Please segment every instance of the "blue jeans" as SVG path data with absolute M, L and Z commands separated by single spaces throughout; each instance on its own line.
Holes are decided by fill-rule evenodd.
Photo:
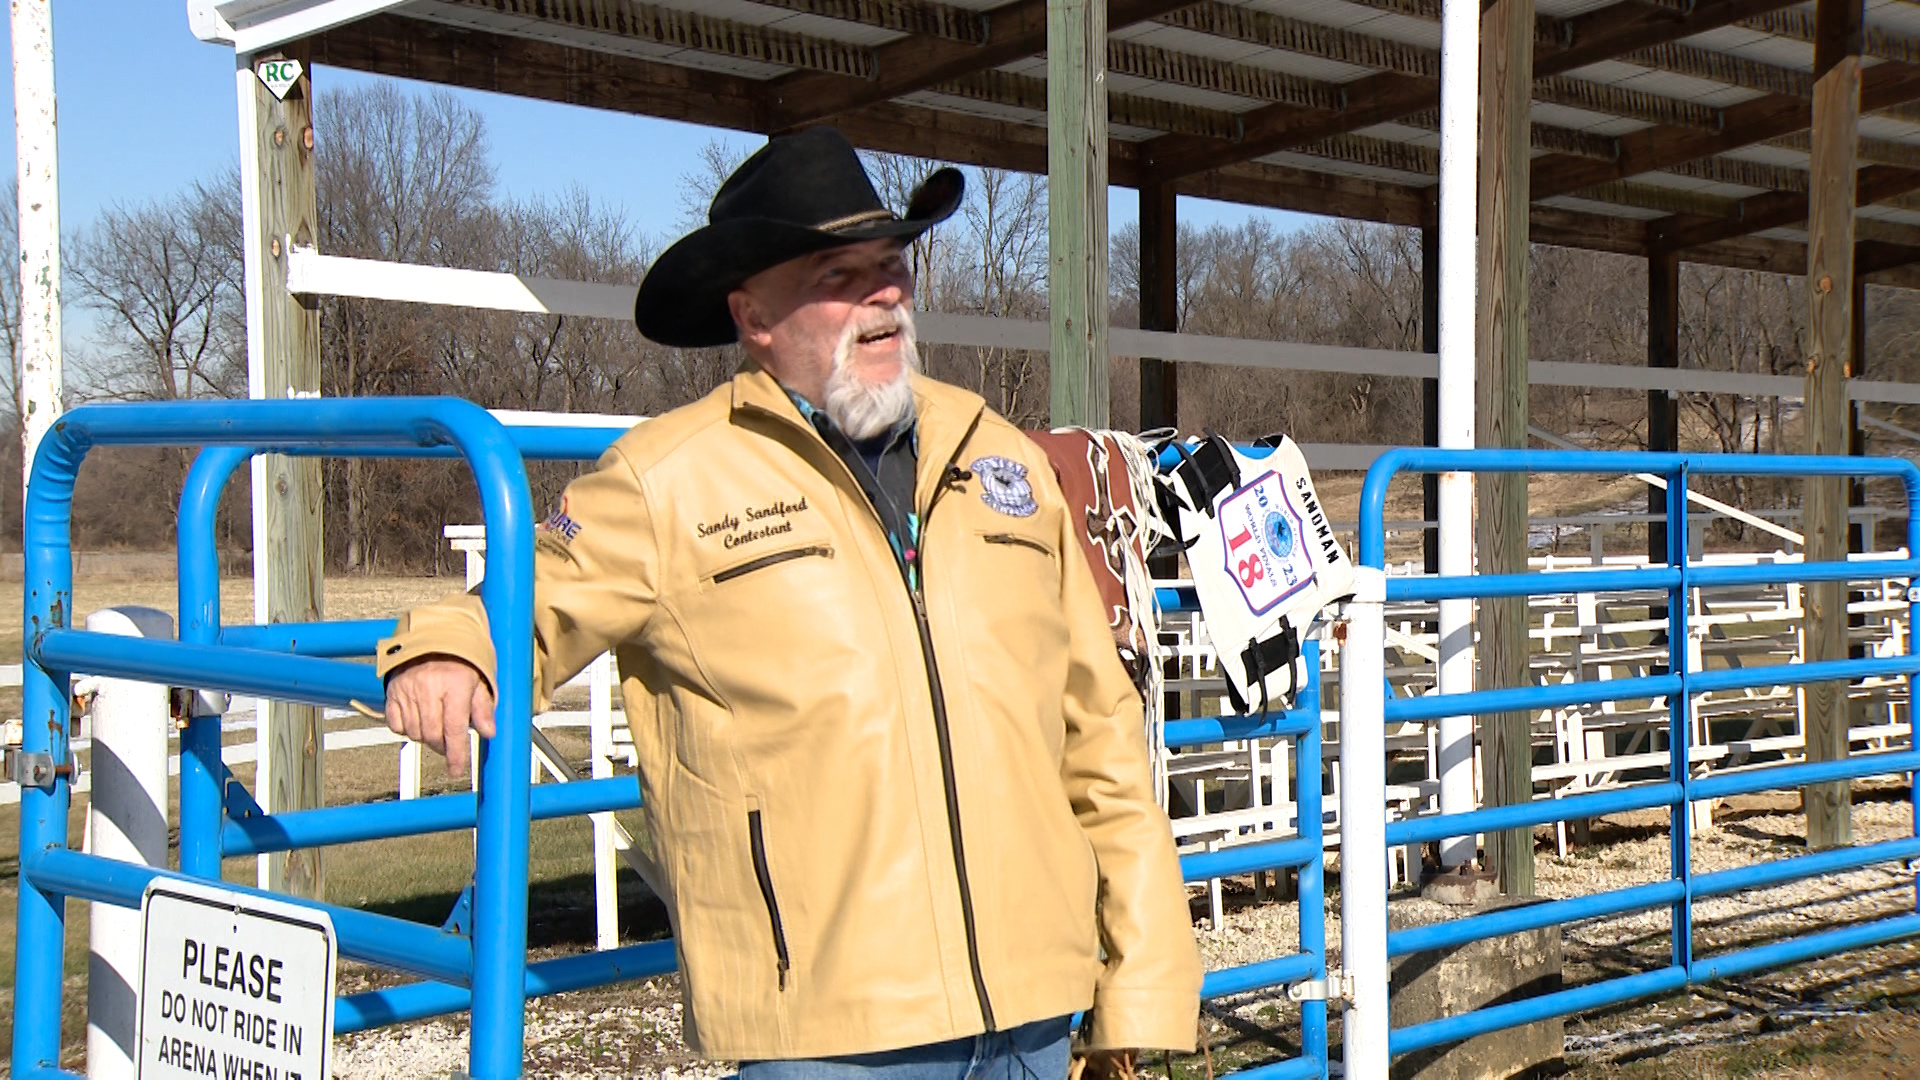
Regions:
M 831 1058 L 741 1062 L 738 1080 L 1065 1080 L 1070 1060 L 1070 1017 L 1034 1022 L 1009 1030 L 916 1047 Z

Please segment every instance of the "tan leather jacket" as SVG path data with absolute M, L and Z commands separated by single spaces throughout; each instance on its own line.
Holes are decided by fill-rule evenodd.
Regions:
M 1201 971 L 1168 824 L 1152 797 L 1139 702 L 1117 658 L 1091 576 L 1043 453 L 972 394 L 928 379 L 916 382 L 923 599 L 910 594 L 876 515 L 848 471 L 767 374 L 747 370 L 703 400 L 635 428 L 609 449 L 596 471 L 575 481 L 536 542 L 536 701 L 606 650 L 616 651 L 644 797 L 680 953 L 695 1048 L 715 1058 L 762 1059 L 840 1055 L 943 1041 L 1092 1008 L 1095 1047 L 1192 1048 Z M 410 613 L 380 650 L 380 674 L 425 654 L 452 654 L 494 670 L 478 602 L 460 596 Z M 1011 476 L 993 457 L 1023 466 L 1031 501 Z

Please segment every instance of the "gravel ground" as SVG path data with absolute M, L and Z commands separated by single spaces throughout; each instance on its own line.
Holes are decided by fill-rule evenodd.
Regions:
M 1917 1071 L 1874 1071 L 1895 1059 L 1920 1061 L 1920 946 L 1898 943 L 1846 954 L 1568 1020 L 1566 1050 L 1574 1076 L 1910 1076 Z M 677 981 L 668 976 L 631 987 L 566 995 L 532 1003 L 527 1028 L 529 1077 L 718 1077 L 732 1071 L 727 1063 L 701 1063 L 681 1043 Z M 1704 955 L 1916 910 L 1913 877 L 1893 864 L 1698 903 L 1695 952 Z M 1560 859 L 1541 830 L 1536 885 L 1542 897 L 1568 897 L 1666 879 L 1669 851 L 1664 812 L 1653 811 L 1594 822 L 1591 844 Z M 387 1080 L 446 1077 L 465 1060 L 465 1019 L 450 1018 L 341 1038 L 335 1047 L 336 1075 Z M 1797 794 L 1743 798 L 1717 810 L 1714 828 L 1695 837 L 1692 869 L 1701 874 L 1805 853 Z M 1565 980 L 1570 985 L 1664 965 L 1670 946 L 1669 919 L 1663 910 L 1579 923 L 1564 930 Z M 1212 928 L 1202 894 L 1195 892 L 1196 931 L 1208 969 L 1261 960 L 1298 948 L 1298 910 L 1290 903 L 1254 903 L 1249 879 L 1229 882 L 1225 926 Z M 1279 990 L 1210 1002 L 1203 1020 L 1216 1068 L 1222 1071 L 1293 1052 L 1299 1013 Z M 1859 790 L 1852 818 L 1856 844 L 1912 835 L 1911 805 L 1903 789 Z M 1339 933 L 1336 856 L 1329 880 L 1328 939 L 1337 964 Z M 1203 1074 L 1201 1059 L 1169 1063 L 1176 1078 Z M 1730 1073 L 1726 1062 L 1762 1056 Z

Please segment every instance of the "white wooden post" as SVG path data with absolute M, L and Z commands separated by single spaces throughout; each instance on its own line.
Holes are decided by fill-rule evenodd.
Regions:
M 167 687 L 120 679 L 100 679 L 92 707 L 92 785 L 87 827 L 92 854 L 141 865 L 165 867 L 168 835 L 168 738 L 170 723 Z M 102 903 L 90 904 L 90 941 L 88 962 L 87 1075 L 92 1080 L 120 1080 L 138 1075 L 134 1058 L 142 931 L 140 911 Z M 174 636 L 173 618 L 164 612 L 144 607 L 121 607 L 94 612 L 86 618 L 87 631 L 170 641 Z
M 1379 568 L 1356 567 L 1353 598 L 1344 609 L 1349 628 L 1341 659 L 1339 802 L 1343 966 L 1354 982 L 1345 1019 L 1344 1056 L 1345 1076 L 1371 1080 L 1388 1076 L 1389 1013 L 1387 931 L 1388 860 L 1385 842 L 1384 632 L 1383 615 L 1385 576 Z
M 37 444 L 63 410 L 56 108 L 50 0 L 13 0 L 11 11 L 18 189 L 17 226 L 19 249 L 20 382 L 18 404 L 22 419 L 23 483 L 30 476 Z
M 612 812 L 592 814 L 595 876 L 597 947 L 604 951 L 619 945 L 619 925 L 615 823 Z M 589 700 L 590 766 L 592 779 L 605 779 L 613 776 L 612 693 L 612 656 L 604 653 L 590 665 Z
M 1479 138 L 1480 4 L 1449 0 L 1442 5 L 1442 61 L 1440 170 L 1439 395 L 1439 445 L 1450 450 L 1475 446 L 1476 246 Z M 1461 576 L 1473 573 L 1473 494 L 1471 474 L 1455 472 L 1439 476 L 1439 570 L 1442 575 Z M 1440 812 L 1461 813 L 1474 809 L 1474 717 L 1456 716 L 1439 719 Z M 1449 599 L 1438 601 L 1439 638 L 1438 693 L 1468 693 L 1474 686 L 1472 600 Z M 1473 861 L 1473 839 L 1449 838 L 1439 843 L 1442 866 L 1450 868 Z

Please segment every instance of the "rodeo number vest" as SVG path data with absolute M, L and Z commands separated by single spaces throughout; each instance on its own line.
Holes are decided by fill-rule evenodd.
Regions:
M 1282 435 L 1260 441 L 1271 453 L 1260 458 L 1245 456 L 1219 436 L 1210 435 L 1196 445 L 1175 444 L 1183 459 L 1173 472 L 1167 519 L 1176 523 L 1200 603 L 1235 710 L 1245 715 L 1257 694 L 1261 713 L 1288 704 L 1301 679 L 1299 642 L 1323 608 L 1351 594 L 1352 564 L 1339 544 L 1315 491 L 1303 456 L 1293 440 Z

